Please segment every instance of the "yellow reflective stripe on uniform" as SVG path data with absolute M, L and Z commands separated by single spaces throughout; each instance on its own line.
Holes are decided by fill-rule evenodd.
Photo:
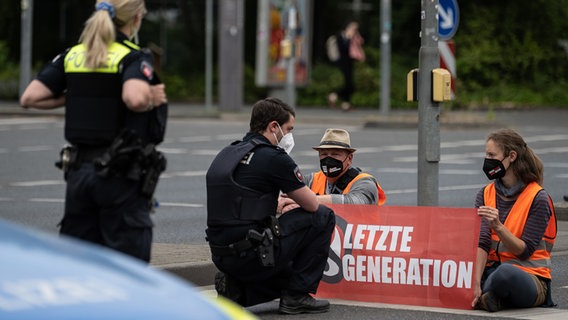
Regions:
M 118 73 L 120 62 L 124 57 L 132 51 L 132 50 L 125 46 L 115 42 L 109 46 L 107 56 L 107 61 L 106 66 L 94 69 L 85 67 L 86 55 L 86 47 L 82 44 L 80 44 L 75 46 L 66 54 L 64 64 L 65 72 L 70 73 L 89 73 L 93 72 L 100 73 Z
M 130 47 L 136 50 L 140 50 L 140 47 L 136 44 L 128 40 L 123 40 L 123 44 L 125 44 L 125 45 Z

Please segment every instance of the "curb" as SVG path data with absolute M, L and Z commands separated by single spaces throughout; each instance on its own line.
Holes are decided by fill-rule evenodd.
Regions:
M 568 202 L 558 202 L 554 203 L 555 215 L 556 213 L 557 220 L 564 221 L 568 221 Z

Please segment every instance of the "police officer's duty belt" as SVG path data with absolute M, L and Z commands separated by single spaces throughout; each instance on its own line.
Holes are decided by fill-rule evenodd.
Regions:
M 210 245 L 212 255 L 221 256 L 227 256 L 238 255 L 242 252 L 256 247 L 260 244 L 256 243 L 253 244 L 249 239 L 243 239 L 243 240 L 233 243 L 227 246 L 218 246 L 211 244 Z

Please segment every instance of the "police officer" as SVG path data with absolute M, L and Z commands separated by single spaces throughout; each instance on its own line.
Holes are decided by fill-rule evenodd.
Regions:
M 276 98 L 268 98 L 259 101 L 253 106 L 250 123 L 250 130 L 241 141 L 237 141 L 222 150 L 213 161 L 206 175 L 207 189 L 207 236 L 211 249 L 213 262 L 221 272 L 216 278 L 216 288 L 219 294 L 227 297 L 244 306 L 250 306 L 280 298 L 279 312 L 290 314 L 325 312 L 329 310 L 329 302 L 325 300 L 316 300 L 309 293 L 315 293 L 322 277 L 328 255 L 331 236 L 335 223 L 334 213 L 329 208 L 318 204 L 315 194 L 304 184 L 302 175 L 298 167 L 288 154 L 294 144 L 292 133 L 295 121 L 295 113 L 292 108 Z M 286 192 L 301 207 L 275 218 L 279 192 Z
M 143 192 L 148 178 L 157 182 L 157 176 L 150 177 L 146 174 L 156 168 L 141 165 L 157 153 L 150 147 L 162 141 L 165 128 L 167 102 L 164 85 L 160 84 L 153 70 L 151 59 L 131 40 L 136 38 L 146 11 L 144 0 L 107 0 L 96 2 L 95 11 L 86 22 L 78 44 L 64 51 L 43 68 L 21 96 L 21 105 L 25 108 L 50 109 L 66 106 L 65 119 L 65 139 L 74 146 L 65 150 L 64 166 L 67 182 L 65 213 L 60 226 L 60 233 L 107 246 L 145 261 L 149 261 L 153 224 L 150 217 L 152 190 Z M 95 162 L 104 156 L 108 156 L 103 164 L 114 163 L 117 155 L 125 156 L 120 147 L 127 141 L 131 150 L 139 150 L 136 160 L 124 156 L 119 168 L 105 168 L 114 172 L 103 177 Z M 152 151 L 146 155 L 143 150 Z M 165 165 L 163 157 L 160 165 Z

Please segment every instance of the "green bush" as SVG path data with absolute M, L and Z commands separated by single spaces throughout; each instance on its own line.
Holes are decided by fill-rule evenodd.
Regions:
M 8 47 L 4 41 L 0 41 L 0 99 L 18 99 L 19 83 L 19 70 L 18 65 L 10 62 L 8 58 Z

